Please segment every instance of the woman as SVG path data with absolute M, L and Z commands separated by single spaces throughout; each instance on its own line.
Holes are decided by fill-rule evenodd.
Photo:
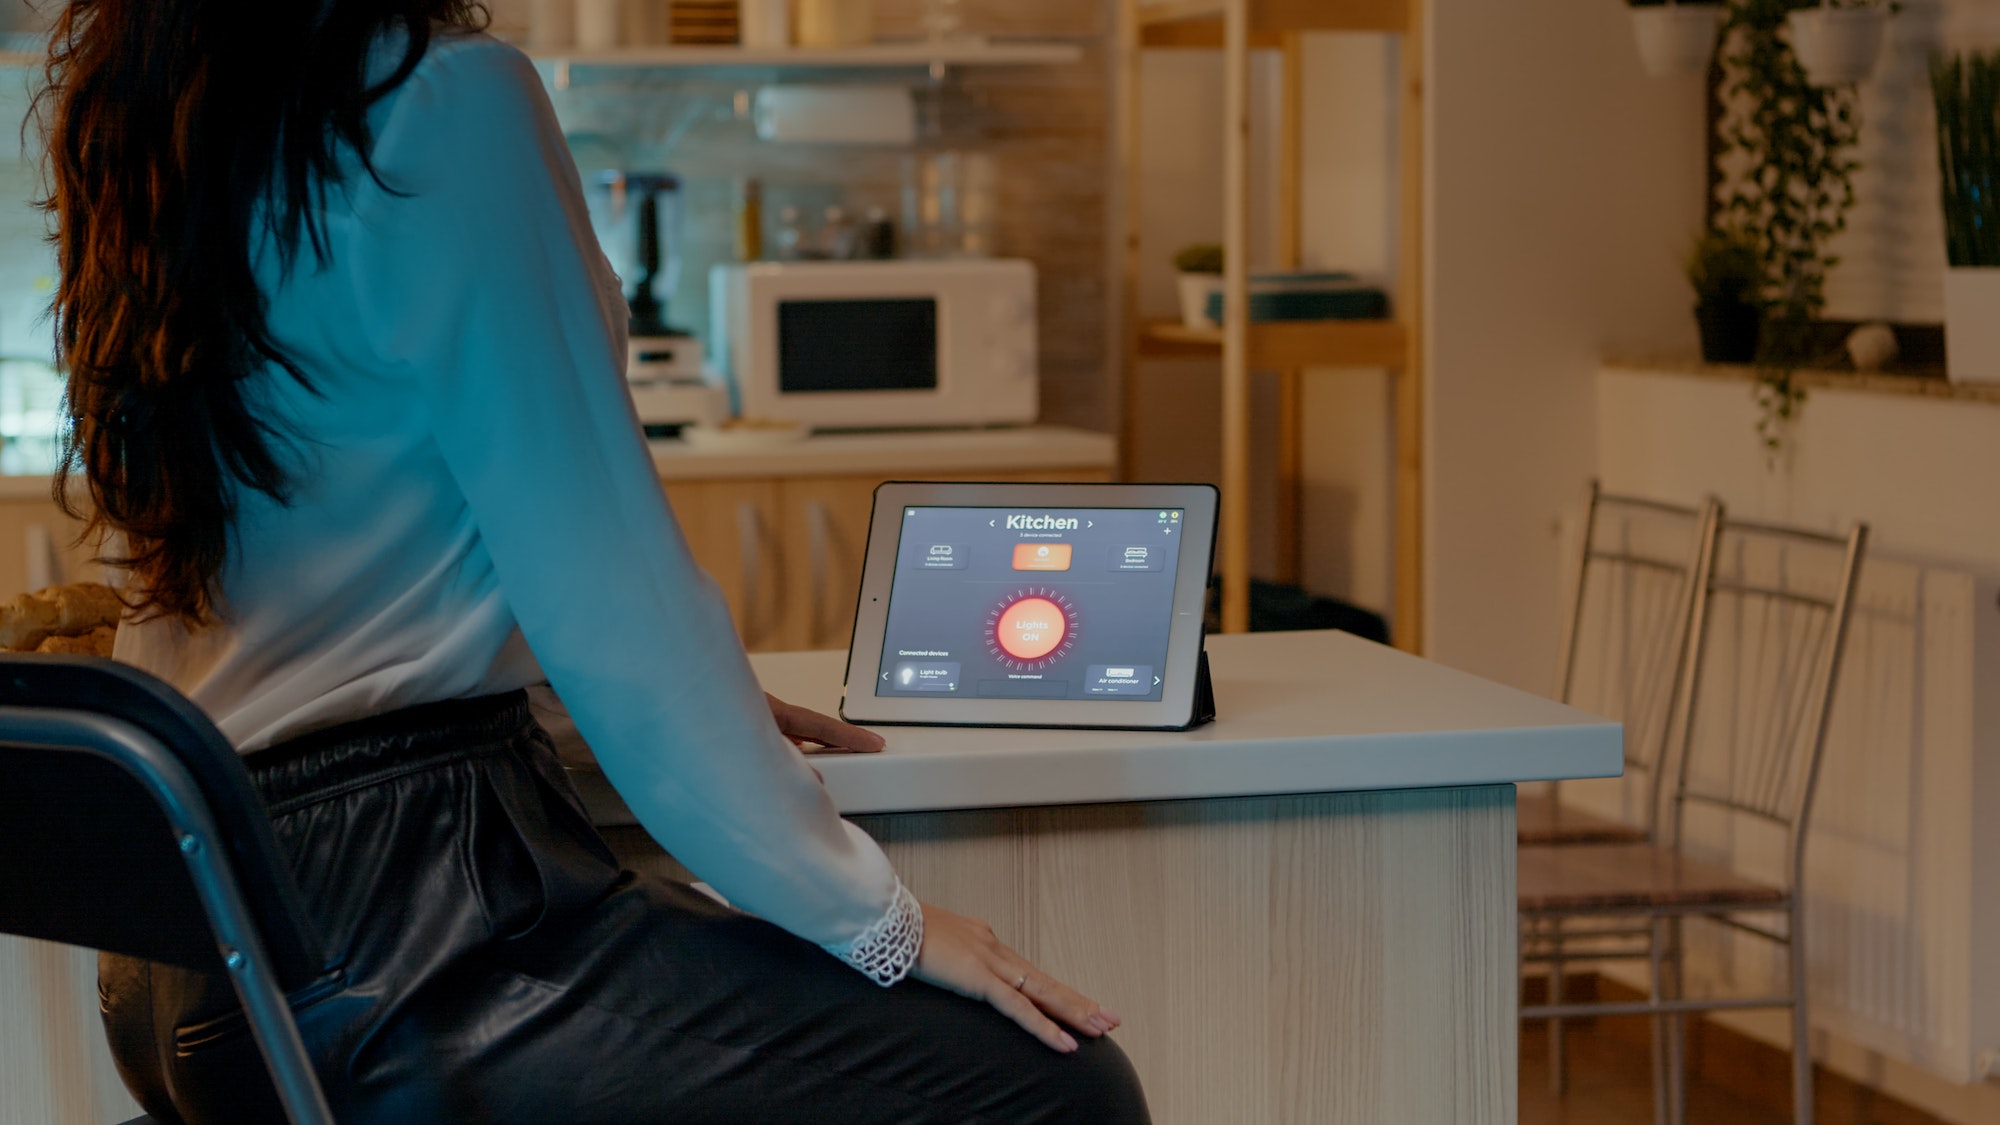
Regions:
M 71 0 L 56 26 L 43 109 L 62 279 L 54 308 L 73 424 L 64 471 L 88 482 L 93 528 L 122 535 L 132 608 L 116 653 L 190 694 L 242 750 L 327 947 L 328 975 L 292 1000 L 336 1111 L 351 1122 L 1143 1122 L 1143 1096 L 1108 1032 L 1118 1017 L 1026 963 L 979 922 L 915 902 L 872 840 L 844 821 L 782 732 L 863 743 L 873 737 L 762 697 L 714 587 L 692 562 L 661 494 L 622 385 L 624 312 L 549 107 L 525 58 L 478 32 L 470 0 Z M 107 1027 L 128 1085 L 161 1120 L 243 1123 L 279 1116 L 223 981 L 107 956 L 102 972 Z M 521 692 L 544 679 L 561 695 L 612 780 L 659 842 L 747 914 L 619 870 L 579 809 Z

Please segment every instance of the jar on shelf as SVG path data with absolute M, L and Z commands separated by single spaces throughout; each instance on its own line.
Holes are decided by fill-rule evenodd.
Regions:
M 845 47 L 863 45 L 872 42 L 874 16 L 872 0 L 797 0 L 795 11 L 796 24 L 794 30 L 798 45 L 805 47 Z

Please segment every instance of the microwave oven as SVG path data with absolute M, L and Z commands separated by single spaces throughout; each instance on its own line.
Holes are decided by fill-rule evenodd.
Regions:
M 1038 364 L 1034 266 L 1024 260 L 955 259 L 769 262 L 717 265 L 710 272 L 711 361 L 726 379 L 739 415 L 793 421 L 818 429 L 912 428 L 1033 422 L 1038 414 Z

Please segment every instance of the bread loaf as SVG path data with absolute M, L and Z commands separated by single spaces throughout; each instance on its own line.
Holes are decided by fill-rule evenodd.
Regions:
M 0 606 L 0 649 L 19 652 L 39 651 L 43 643 L 51 637 L 87 638 L 100 628 L 115 629 L 124 607 L 116 592 L 107 586 L 95 583 L 76 583 L 20 595 Z
M 33 651 L 45 655 L 86 655 L 111 657 L 117 631 L 114 626 L 97 626 L 87 634 L 76 636 L 49 635 Z

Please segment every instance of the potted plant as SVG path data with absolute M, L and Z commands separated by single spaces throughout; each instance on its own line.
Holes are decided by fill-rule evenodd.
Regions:
M 2000 71 L 2000 52 L 1939 57 L 1931 63 L 1948 262 L 1945 280 L 1947 375 L 1953 381 L 2000 381 L 2000 201 L 1994 194 L 2000 187 Z
M 1715 125 L 1719 166 L 1726 174 L 1719 197 L 1724 225 L 1754 241 L 1761 264 L 1765 310 L 1758 342 L 1756 400 L 1760 408 L 1758 432 L 1767 450 L 1776 455 L 1806 394 L 1795 371 L 1819 357 L 1816 323 L 1825 306 L 1825 277 L 1838 260 L 1828 246 L 1845 228 L 1855 197 L 1852 178 L 1859 165 L 1851 156 L 1859 134 L 1858 95 L 1852 86 L 1820 86 L 1810 82 L 1783 32 L 1796 0 L 1730 0 L 1720 57 L 1724 70 L 1723 113 Z
M 1687 276 L 1698 297 L 1695 308 L 1703 362 L 1745 364 L 1756 360 L 1765 305 L 1762 296 L 1765 280 L 1757 240 L 1739 229 L 1710 229 L 1695 240 L 1685 264 Z
M 1220 326 L 1208 316 L 1210 295 L 1221 291 L 1224 265 L 1224 251 L 1222 246 L 1209 243 L 1188 245 L 1175 255 L 1174 262 L 1178 275 L 1178 291 L 1183 324 L 1190 329 L 1212 329 Z
M 1867 0 L 1856 0 L 1836 6 L 1833 0 L 1822 0 L 1817 6 L 1803 7 L 1790 12 L 1786 21 L 1791 47 L 1814 86 L 1840 86 L 1859 82 L 1870 75 L 1880 54 L 1890 9 Z
M 1641 60 L 1648 74 L 1657 77 L 1700 74 L 1708 69 L 1725 13 L 1721 0 L 1633 0 L 1628 8 Z

